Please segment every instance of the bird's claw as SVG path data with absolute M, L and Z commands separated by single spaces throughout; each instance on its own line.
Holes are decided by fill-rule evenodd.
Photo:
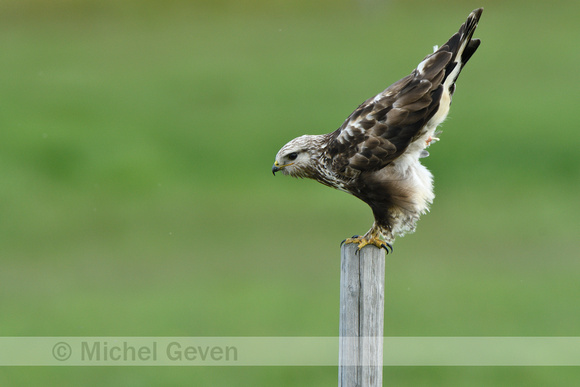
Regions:
M 375 237 L 366 238 L 357 235 L 346 239 L 341 242 L 341 246 L 346 243 L 346 244 L 353 243 L 357 244 L 357 253 L 364 247 L 368 245 L 372 245 L 379 248 L 384 248 L 387 254 L 391 253 L 393 252 L 393 248 L 391 244 L 380 239 Z
M 345 239 L 341 242 L 340 246 L 342 247 L 343 244 L 348 243 L 358 243 L 353 241 L 354 239 L 358 239 L 361 237 L 358 235 L 354 235 L 353 237 Z

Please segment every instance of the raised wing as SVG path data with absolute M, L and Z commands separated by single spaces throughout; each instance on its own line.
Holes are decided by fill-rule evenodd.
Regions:
M 441 120 L 445 118 L 455 86 L 455 81 L 461 69 L 479 46 L 479 40 L 471 39 L 482 11 L 481 8 L 471 13 L 467 20 L 456 34 L 451 37 L 447 43 L 424 59 L 411 74 L 388 87 L 385 91 L 361 104 L 347 119 L 339 129 L 333 133 L 327 151 L 333 171 L 346 174 L 347 167 L 358 171 L 368 171 L 381 169 L 398 157 L 405 151 L 411 142 L 424 133 L 423 128 L 441 109 L 445 110 Z

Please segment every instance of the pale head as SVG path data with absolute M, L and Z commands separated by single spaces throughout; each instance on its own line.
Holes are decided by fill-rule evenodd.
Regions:
M 273 173 L 280 171 L 285 175 L 289 175 L 295 177 L 311 177 L 311 172 L 313 168 L 314 159 L 320 154 L 320 136 L 310 135 L 304 135 L 290 141 L 280 149 L 276 156 L 275 162 L 272 168 Z

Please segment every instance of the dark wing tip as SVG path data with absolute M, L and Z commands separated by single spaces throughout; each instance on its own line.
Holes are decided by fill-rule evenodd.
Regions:
M 483 12 L 484 8 L 482 7 L 481 7 L 474 10 L 469 14 L 468 19 L 469 20 L 473 20 L 474 23 L 477 23 L 479 20 Z
M 467 41 L 471 39 L 479 21 L 483 11 L 483 8 L 478 8 L 470 13 L 466 21 L 462 26 L 460 30 L 460 32 L 464 32 L 467 38 Z
M 471 39 L 467 46 L 462 54 L 462 62 L 464 65 L 468 62 L 471 57 L 475 52 L 479 46 L 481 42 L 480 39 Z
M 472 39 L 474 32 L 477 27 L 478 23 L 483 11 L 483 8 L 478 8 L 471 12 L 466 21 L 461 27 L 459 32 L 462 36 L 461 41 L 467 40 L 467 44 L 461 56 L 462 65 L 464 66 L 471 57 L 475 52 L 479 46 L 481 42 L 479 39 Z

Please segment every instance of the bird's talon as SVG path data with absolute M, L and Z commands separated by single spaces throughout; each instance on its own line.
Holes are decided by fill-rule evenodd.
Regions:
M 354 235 L 350 238 L 345 239 L 341 242 L 340 246 L 341 246 L 346 243 L 359 243 L 359 241 L 358 241 L 361 237 L 358 235 Z
M 359 253 L 362 248 L 368 245 L 372 245 L 377 247 L 385 249 L 386 253 L 392 252 L 392 246 L 387 242 L 385 242 L 377 237 L 373 237 L 367 238 L 356 235 L 351 238 L 348 238 L 342 241 L 341 245 L 346 244 L 352 243 L 357 244 L 357 249 L 356 253 Z M 390 252 L 389 250 L 390 247 Z

